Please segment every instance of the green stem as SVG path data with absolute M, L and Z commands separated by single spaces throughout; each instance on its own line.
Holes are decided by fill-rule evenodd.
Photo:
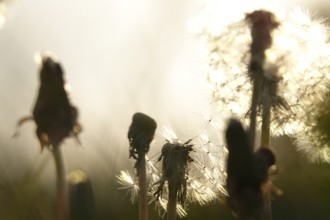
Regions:
M 68 218 L 68 210 L 66 193 L 66 189 L 65 172 L 64 163 L 61 151 L 60 146 L 54 146 L 53 150 L 52 151 L 55 163 L 56 171 L 56 177 L 57 197 L 57 210 L 56 212 L 57 216 L 57 220 L 67 220 Z
M 139 192 L 139 220 L 148 220 L 148 211 L 147 192 L 147 188 L 146 171 L 146 167 L 145 152 L 144 148 L 140 148 L 143 150 L 140 150 L 138 154 L 139 159 L 138 168 L 137 166 L 138 172 Z
M 168 183 L 168 196 L 167 213 L 167 220 L 176 220 L 177 214 L 176 210 L 177 200 L 177 190 L 175 186 L 169 182 Z

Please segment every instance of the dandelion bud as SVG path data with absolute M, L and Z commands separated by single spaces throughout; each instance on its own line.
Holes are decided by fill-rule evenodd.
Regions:
M 139 150 L 143 150 L 144 152 L 148 152 L 149 150 L 149 146 L 154 136 L 155 131 L 157 126 L 156 122 L 150 117 L 142 113 L 136 113 L 133 115 L 133 119 L 128 132 L 128 137 L 130 145 L 130 157 L 137 159 Z
M 37 127 L 36 133 L 42 148 L 50 146 L 57 147 L 63 140 L 65 138 L 72 134 L 76 137 L 81 130 L 80 126 L 77 122 L 78 115 L 78 111 L 76 107 L 72 106 L 70 102 L 64 86 L 66 85 L 63 76 L 64 74 L 61 65 L 51 56 L 45 53 L 41 54 L 40 85 L 37 100 L 33 110 L 33 117 Z

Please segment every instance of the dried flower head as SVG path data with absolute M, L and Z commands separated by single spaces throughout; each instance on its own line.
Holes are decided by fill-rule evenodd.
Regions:
M 128 137 L 130 145 L 130 156 L 137 160 L 137 155 L 140 148 L 144 150 L 142 151 L 148 152 L 149 150 L 149 146 L 154 136 L 154 135 L 157 125 L 154 119 L 142 113 L 135 113 L 133 116 L 132 122 L 129 128 L 128 135 Z
M 43 52 L 38 55 L 38 61 L 40 65 L 40 70 L 39 74 L 40 84 L 38 93 L 35 105 L 33 109 L 33 117 L 25 117 L 18 122 L 18 127 L 32 118 L 35 122 L 37 127 L 36 134 L 40 142 L 41 148 L 48 147 L 58 147 L 65 138 L 73 135 L 79 144 L 78 135 L 81 131 L 81 127 L 77 121 L 78 117 L 78 111 L 76 107 L 71 104 L 67 93 L 65 87 L 64 73 L 60 64 L 55 57 L 48 52 Z
M 159 160 L 163 160 L 162 167 L 162 176 L 159 182 L 159 187 L 155 193 L 155 197 L 161 197 L 164 185 L 166 180 L 168 183 L 168 187 L 169 193 L 173 195 L 173 194 L 177 196 L 177 201 L 182 205 L 184 205 L 187 193 L 187 174 L 188 170 L 187 169 L 188 163 L 193 161 L 189 154 L 192 150 L 193 145 L 189 143 L 192 141 L 190 140 L 184 143 L 167 143 L 162 147 L 162 151 Z
M 51 146 L 57 148 L 63 139 L 71 135 L 77 136 L 81 130 L 81 128 L 77 121 L 78 115 L 78 110 L 70 103 L 69 98 L 65 89 L 64 73 L 60 64 L 57 60 L 47 53 L 40 53 L 41 61 L 40 76 L 40 85 L 37 100 L 33 110 L 33 117 L 37 127 L 36 133 L 42 148 Z
M 128 138 L 130 146 L 129 149 L 129 154 L 130 159 L 131 157 L 137 160 L 136 165 L 135 163 L 135 168 L 137 168 L 139 164 L 141 159 L 139 155 L 142 151 L 144 156 L 149 150 L 151 141 L 153 140 L 155 132 L 157 125 L 154 119 L 153 119 L 145 114 L 141 113 L 135 113 L 133 116 L 131 125 L 130 125 L 128 133 Z

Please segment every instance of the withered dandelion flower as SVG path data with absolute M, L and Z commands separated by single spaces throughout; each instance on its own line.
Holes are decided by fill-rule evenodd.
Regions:
M 80 145 L 78 135 L 81 131 L 81 127 L 77 120 L 78 120 L 78 109 L 71 104 L 67 93 L 65 87 L 64 73 L 60 63 L 57 60 L 50 52 L 42 52 L 37 55 L 40 66 L 39 78 L 40 84 L 37 97 L 32 116 L 25 117 L 19 120 L 17 125 L 17 129 L 26 122 L 33 119 L 37 127 L 36 130 L 36 134 L 42 150 L 46 147 L 50 148 L 54 148 L 58 147 L 66 137 L 73 136 Z M 14 135 L 14 136 L 18 136 L 18 129 Z
M 36 133 L 41 145 L 42 149 L 45 147 L 58 147 L 65 138 L 72 135 L 76 138 L 81 130 L 81 128 L 77 121 L 78 115 L 78 110 L 70 103 L 68 95 L 65 89 L 64 73 L 60 63 L 56 61 L 53 57 L 46 53 L 43 53 L 39 55 L 41 59 L 40 80 L 40 85 L 37 100 L 33 110 L 33 117 L 37 126 Z
M 162 151 L 159 160 L 162 160 L 162 176 L 158 183 L 160 184 L 155 194 L 156 197 L 161 197 L 163 189 L 165 182 L 167 182 L 168 190 L 168 198 L 167 211 L 168 219 L 176 219 L 176 212 L 177 208 L 176 202 L 183 206 L 187 195 L 187 169 L 188 163 L 193 161 L 189 154 L 192 150 L 193 145 L 189 143 L 192 141 L 190 140 L 184 143 L 167 143 L 162 147 Z
M 43 52 L 38 55 L 40 66 L 39 78 L 40 84 L 38 94 L 35 105 L 33 109 L 33 116 L 29 116 L 22 119 L 18 122 L 18 127 L 29 120 L 34 120 L 37 127 L 36 130 L 36 134 L 41 146 L 41 150 L 46 147 L 51 150 L 54 158 L 56 169 L 57 203 L 57 220 L 66 220 L 68 217 L 68 211 L 66 189 L 65 172 L 64 163 L 60 147 L 61 144 L 66 137 L 74 136 L 79 143 L 78 136 L 81 130 L 81 128 L 77 121 L 78 117 L 78 110 L 70 102 L 65 87 L 64 73 L 60 64 L 50 52 Z
M 131 125 L 130 125 L 128 133 L 129 147 L 129 157 L 136 160 L 135 167 L 137 172 L 139 189 L 138 193 L 139 197 L 139 220 L 148 220 L 147 194 L 147 186 L 146 163 L 146 154 L 149 150 L 151 141 L 153 140 L 155 132 L 157 125 L 155 120 L 145 114 L 141 113 L 135 113 L 133 116 Z
M 137 160 L 135 167 L 137 167 L 140 162 L 142 158 L 138 156 L 140 152 L 142 152 L 147 153 L 149 150 L 151 141 L 153 140 L 155 132 L 157 125 L 155 121 L 153 119 L 146 115 L 142 113 L 135 113 L 133 116 L 132 122 L 129 128 L 128 134 L 129 144 L 130 144 L 129 149 L 129 155 L 130 159 L 131 157 Z

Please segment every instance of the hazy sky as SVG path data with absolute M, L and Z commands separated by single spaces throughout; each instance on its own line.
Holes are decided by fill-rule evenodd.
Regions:
M 17 0 L 9 9 L 7 20 L 0 33 L 0 100 L 1 104 L 0 113 L 3 119 L 0 125 L 0 139 L 7 144 L 1 150 L 1 154 L 14 164 L 16 160 L 33 160 L 40 157 L 40 149 L 35 136 L 33 123 L 26 124 L 21 129 L 21 136 L 15 140 L 10 139 L 17 121 L 20 117 L 31 114 L 38 87 L 38 68 L 34 60 L 35 53 L 42 50 L 52 50 L 61 61 L 65 71 L 67 81 L 71 87 L 71 100 L 80 109 L 80 120 L 84 130 L 80 136 L 85 149 L 77 148 L 74 142 L 70 140 L 66 141 L 64 149 L 70 164 L 80 164 L 79 160 L 99 161 L 98 157 L 120 160 L 128 155 L 127 132 L 133 113 L 140 111 L 150 115 L 158 122 L 158 126 L 176 126 L 177 132 L 186 133 L 187 138 L 196 134 L 187 130 L 195 119 L 201 119 L 200 114 L 208 108 L 207 94 L 202 89 L 203 75 L 200 70 L 197 36 L 188 30 L 188 21 L 200 12 L 202 5 L 197 1 L 186 0 L 178 1 L 173 0 L 167 1 L 142 0 L 138 1 L 120 0 L 105 1 L 99 0 L 56 0 Z

